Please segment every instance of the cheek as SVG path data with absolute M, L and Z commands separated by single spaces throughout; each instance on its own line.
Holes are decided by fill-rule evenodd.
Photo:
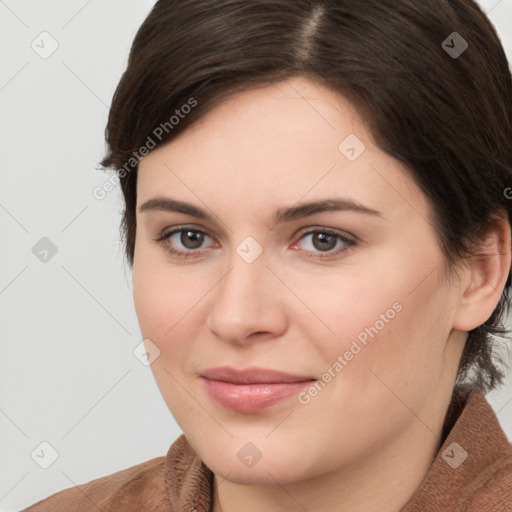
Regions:
M 199 324 L 197 316 L 201 311 L 195 306 L 205 292 L 192 284 L 191 280 L 167 266 L 165 269 L 139 258 L 133 269 L 133 288 L 134 302 L 142 337 L 148 339 L 158 347 L 160 354 L 151 364 L 151 370 L 164 400 L 175 419 L 182 429 L 186 426 L 186 418 L 197 416 L 198 412 L 194 407 L 186 388 L 190 383 L 187 379 L 186 371 L 188 358 L 196 352 L 195 341 L 199 337 L 195 330 Z
M 134 303 L 143 338 L 160 339 L 164 331 L 169 328 L 169 313 L 173 311 L 172 304 L 169 304 L 170 294 L 166 293 L 166 279 L 152 271 L 139 260 L 134 266 L 133 273 L 133 287 Z
M 178 276 L 169 269 L 165 269 L 155 261 L 150 259 L 148 254 L 141 250 L 136 255 L 133 268 L 133 289 L 134 303 L 142 335 L 152 340 L 162 349 L 161 344 L 163 338 L 171 332 L 174 325 L 178 322 L 187 294 L 187 287 L 183 287 Z
M 449 333 L 450 310 L 447 306 L 446 290 L 439 284 L 439 271 L 435 270 L 439 263 L 435 250 L 416 255 L 411 251 L 398 251 L 372 258 L 372 263 L 356 272 L 346 268 L 340 268 L 340 278 L 332 280 L 332 275 L 314 279 L 310 278 L 295 283 L 297 295 L 304 298 L 316 318 L 309 314 L 303 315 L 299 322 L 310 339 L 322 341 L 316 343 L 323 366 L 319 371 L 343 372 L 348 380 L 360 390 L 375 385 L 382 385 L 371 372 L 388 379 L 390 383 L 400 387 L 407 383 L 414 385 L 422 380 L 427 385 L 434 381 L 441 368 L 442 349 Z
M 179 268 L 164 262 L 163 250 L 149 244 L 144 237 L 150 237 L 142 231 L 140 239 L 136 240 L 132 276 L 134 303 L 142 333 L 144 337 L 160 339 L 167 333 L 183 314 L 183 308 L 188 301 L 187 297 L 194 293 L 194 285 L 190 281 L 186 282 Z
M 443 366 L 443 350 L 450 331 L 449 317 L 451 313 L 447 307 L 446 298 L 437 281 L 437 275 L 433 274 L 411 293 L 411 287 L 400 290 L 399 299 L 401 310 L 376 336 L 369 345 L 369 349 L 364 353 L 362 361 L 368 371 L 366 377 L 368 386 L 384 399 L 394 400 L 394 395 L 400 396 L 413 408 L 419 407 L 424 397 L 433 390 L 440 376 Z M 403 282 L 410 284 L 416 282 L 410 279 Z
M 178 266 L 173 266 L 168 263 L 148 258 L 140 257 L 134 260 L 133 273 L 133 292 L 135 308 L 142 336 L 151 340 L 160 350 L 160 356 L 151 367 L 157 368 L 163 365 L 172 372 L 183 369 L 183 361 L 196 350 L 196 344 L 201 340 L 201 331 L 206 321 L 205 296 L 214 283 L 209 283 L 208 276 L 197 272 L 185 272 Z
M 295 279 L 292 286 L 297 296 L 308 306 L 307 310 L 303 307 L 300 315 L 296 313 L 296 317 L 290 321 L 298 323 L 311 340 L 316 340 L 316 344 L 327 354 L 339 353 L 349 349 L 352 341 L 357 340 L 362 347 L 379 345 L 384 334 L 393 332 L 393 324 L 399 324 L 404 311 L 405 298 L 403 273 L 400 279 L 389 278 L 389 272 L 382 272 L 383 265 L 373 269 L 368 266 L 361 270 L 350 268 L 329 269 L 329 272 Z M 338 277 L 332 278 L 337 273 Z

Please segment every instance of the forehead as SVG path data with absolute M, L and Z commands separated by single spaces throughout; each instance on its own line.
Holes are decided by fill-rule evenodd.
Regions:
M 296 78 L 236 94 L 214 108 L 177 137 L 152 151 L 139 165 L 138 190 L 138 205 L 152 194 L 178 193 L 196 201 L 198 197 L 239 198 L 239 204 L 261 208 L 261 204 L 274 204 L 278 207 L 285 203 L 294 203 L 307 196 L 308 201 L 335 194 L 368 203 L 382 211 L 405 206 L 410 209 L 410 202 L 427 207 L 423 195 L 413 182 L 403 164 L 385 153 L 375 145 L 365 123 L 354 106 L 344 97 L 304 78 Z

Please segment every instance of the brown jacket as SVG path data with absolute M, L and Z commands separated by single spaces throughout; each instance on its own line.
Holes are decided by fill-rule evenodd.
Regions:
M 494 412 L 483 395 L 474 393 L 458 407 L 453 402 L 446 416 L 442 445 L 421 485 L 401 512 L 512 512 L 512 448 L 499 424 Z M 192 449 L 182 434 L 170 447 L 165 457 L 158 457 L 126 469 L 59 492 L 27 508 L 24 512 L 211 512 L 213 474 Z

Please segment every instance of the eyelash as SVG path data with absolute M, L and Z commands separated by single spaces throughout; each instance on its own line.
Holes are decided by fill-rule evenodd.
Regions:
M 309 235 L 318 233 L 330 235 L 337 237 L 345 245 L 341 249 L 331 250 L 328 252 L 323 252 L 313 253 L 317 255 L 309 256 L 309 257 L 320 260 L 330 258 L 339 254 L 347 251 L 354 246 L 357 245 L 357 240 L 334 230 L 327 228 L 317 228 L 308 231 L 302 234 L 299 240 L 301 240 Z M 195 233 L 203 234 L 211 238 L 208 234 L 201 230 L 190 227 L 184 226 L 166 233 L 162 233 L 155 241 L 161 245 L 166 251 L 175 256 L 185 259 L 191 257 L 201 257 L 203 251 L 191 249 L 184 251 L 177 250 L 169 247 L 167 242 L 174 234 L 189 231 Z M 311 251 L 303 251 L 306 252 L 313 252 Z

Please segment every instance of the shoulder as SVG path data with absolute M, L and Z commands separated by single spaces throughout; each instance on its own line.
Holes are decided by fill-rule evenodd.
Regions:
M 165 488 L 164 476 L 165 462 L 165 457 L 161 456 L 111 474 L 60 491 L 26 508 L 22 512 L 45 512 L 72 511 L 77 512 L 95 510 L 102 510 L 102 512 L 159 511 L 171 511 Z
M 469 396 L 462 411 L 450 426 L 449 434 L 439 450 L 423 482 L 402 512 L 436 512 L 448 510 L 455 512 L 512 512 L 512 447 L 500 425 L 496 415 L 483 394 L 475 393 Z
M 462 452 L 459 462 L 454 465 L 444 464 L 445 475 L 457 489 L 455 501 L 462 510 L 488 512 L 512 512 L 512 447 L 505 434 L 493 409 L 483 394 L 478 393 L 470 395 L 465 408 L 447 440 L 448 445 L 440 453 L 444 463 L 451 453 L 450 449 L 455 445 L 457 451 Z
M 505 453 L 475 475 L 472 481 L 468 482 L 467 495 L 468 510 L 507 512 L 512 511 L 512 444 L 509 444 Z

